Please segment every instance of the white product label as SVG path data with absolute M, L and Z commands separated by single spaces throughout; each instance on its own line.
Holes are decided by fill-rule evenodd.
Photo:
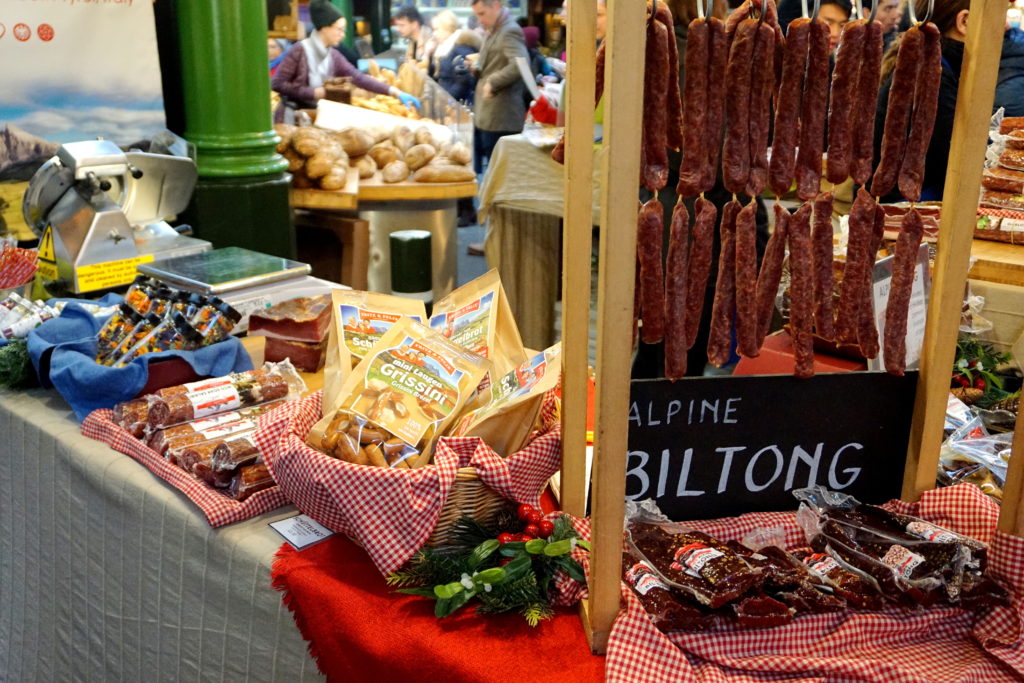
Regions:
M 295 516 L 268 524 L 298 551 L 334 535 L 332 531 L 304 514 L 300 514 Z
M 236 409 L 242 406 L 238 392 L 229 382 L 227 385 L 215 386 L 211 388 L 194 391 L 188 394 L 188 399 L 193 407 L 194 416 L 200 418 L 213 414 Z
M 841 567 L 839 563 L 832 557 L 824 553 L 815 553 L 804 558 L 803 563 L 813 572 L 818 575 L 823 577 L 833 570 Z
M 927 523 L 915 521 L 908 524 L 906 528 L 907 532 L 928 541 L 935 542 L 959 542 L 958 536 L 948 531 Z
M 205 440 L 221 439 L 227 436 L 244 432 L 248 432 L 252 431 L 255 425 L 251 420 L 242 420 L 217 426 L 198 432 L 203 436 Z
M 646 595 L 651 589 L 658 588 L 665 590 L 669 590 L 668 586 L 658 577 L 652 567 L 645 562 L 641 561 L 636 564 L 627 571 L 625 577 L 628 583 L 641 595 Z
M 671 565 L 672 569 L 680 570 L 698 578 L 702 578 L 699 572 L 709 561 L 725 555 L 720 551 L 700 543 L 692 543 L 677 549 L 674 555 L 674 561 Z
M 892 545 L 881 560 L 884 564 L 891 567 L 900 576 L 905 579 L 909 579 L 914 569 L 919 565 L 924 562 L 924 558 L 916 554 L 904 547 L 899 545 Z
M 214 427 L 225 424 L 236 422 L 242 419 L 242 415 L 238 412 L 232 411 L 193 421 L 191 425 L 196 432 L 203 432 Z

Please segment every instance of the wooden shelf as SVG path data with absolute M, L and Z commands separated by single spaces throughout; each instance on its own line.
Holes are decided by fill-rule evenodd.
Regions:
M 292 187 L 290 191 L 290 203 L 293 208 L 339 210 L 353 210 L 357 208 L 359 196 L 360 184 L 358 173 L 355 169 L 350 168 L 346 180 L 346 187 L 341 190 L 333 191 L 314 189 L 297 189 Z
M 371 201 L 434 200 L 457 199 L 476 196 L 478 184 L 474 181 L 462 183 L 425 183 L 410 181 L 406 181 L 399 183 L 385 183 L 381 180 L 379 171 L 373 178 L 362 180 L 359 185 L 358 192 L 358 201 Z

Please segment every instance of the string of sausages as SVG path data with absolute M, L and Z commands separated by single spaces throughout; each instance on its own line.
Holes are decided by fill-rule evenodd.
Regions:
M 675 381 L 686 374 L 687 354 L 696 342 L 711 266 L 715 226 L 718 221 L 720 249 L 707 350 L 708 361 L 720 367 L 731 360 L 734 332 L 738 354 L 756 358 L 768 332 L 788 250 L 790 305 L 789 325 L 794 346 L 794 374 L 802 378 L 814 375 L 814 337 L 859 347 L 866 358 L 876 358 L 881 349 L 873 302 L 873 266 L 882 241 L 885 213 L 877 199 L 895 188 L 914 203 L 920 199 L 925 157 L 934 124 L 941 71 L 940 35 L 934 24 L 920 24 L 908 30 L 900 43 L 889 99 L 879 164 L 872 177 L 874 121 L 882 54 L 882 24 L 860 18 L 845 25 L 829 82 L 829 30 L 822 19 L 797 18 L 783 39 L 774 0 L 747 0 L 723 22 L 713 17 L 695 19 L 689 24 L 682 97 L 677 84 L 678 59 L 671 16 L 663 2 L 648 6 L 645 53 L 643 126 L 640 182 L 654 197 L 640 206 L 637 223 L 637 287 L 634 316 L 643 343 L 665 343 L 665 377 Z M 889 373 L 901 375 L 905 370 L 907 320 L 923 223 L 913 207 L 905 216 L 896 245 L 889 299 L 884 315 L 884 366 Z M 850 212 L 848 245 L 838 299 L 834 307 L 832 192 L 821 192 L 822 173 L 832 184 L 851 178 L 860 186 Z M 792 215 L 776 201 L 774 228 L 758 268 L 756 242 L 756 199 L 741 203 L 740 195 L 755 197 L 768 188 L 780 197 L 794 187 L 802 204 Z M 670 222 L 667 255 L 663 262 L 663 210 L 657 195 L 668 179 L 668 148 L 682 151 L 676 202 Z M 714 187 L 720 170 L 724 188 L 734 195 L 720 213 L 703 195 Z M 598 55 L 597 102 L 603 89 L 603 46 Z M 683 200 L 694 198 L 692 217 Z M 552 156 L 558 161 L 564 153 L 558 145 Z

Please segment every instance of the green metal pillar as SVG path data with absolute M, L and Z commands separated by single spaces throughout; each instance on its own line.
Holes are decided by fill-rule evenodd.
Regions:
M 290 258 L 295 256 L 295 238 L 288 198 L 290 181 L 285 160 L 274 151 L 278 139 L 271 126 L 270 91 L 266 38 L 266 3 L 249 0 L 177 0 L 177 12 L 185 125 L 184 137 L 194 145 L 199 180 L 187 217 L 198 237 L 211 241 L 215 247 L 238 246 Z
M 346 35 L 342 42 L 346 46 L 350 48 L 355 48 L 355 27 L 352 0 L 330 0 L 342 13 L 346 20 Z

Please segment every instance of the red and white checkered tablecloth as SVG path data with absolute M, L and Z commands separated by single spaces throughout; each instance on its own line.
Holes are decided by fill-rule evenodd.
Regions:
M 887 507 L 989 542 L 989 570 L 1016 594 L 1012 607 L 996 608 L 980 615 L 958 608 L 933 608 L 916 612 L 895 608 L 883 611 L 799 616 L 788 625 L 762 630 L 739 629 L 728 624 L 708 632 L 663 634 L 655 628 L 630 589 L 621 585 L 625 609 L 613 624 L 607 651 L 606 678 L 610 681 L 695 681 L 704 682 L 769 681 L 880 681 L 891 682 L 1024 680 L 1024 592 L 1024 540 L 995 531 L 999 507 L 969 483 L 925 493 L 919 503 L 891 502 Z M 694 522 L 687 524 L 723 540 L 737 539 L 757 528 L 781 527 L 789 544 L 805 544 L 793 512 L 748 514 L 736 518 Z
M 212 527 L 217 527 L 251 518 L 285 505 L 289 502 L 281 488 L 277 486 L 258 492 L 240 502 L 197 479 L 189 473 L 174 465 L 111 420 L 112 411 L 108 409 L 98 409 L 89 414 L 82 424 L 82 432 L 85 436 L 104 442 L 116 450 L 127 455 L 176 488 L 192 501 L 203 513 Z
M 385 575 L 401 567 L 430 537 L 460 468 L 474 466 L 480 479 L 493 490 L 513 502 L 538 505 L 541 488 L 560 467 L 561 437 L 552 400 L 546 402 L 541 416 L 545 427 L 520 451 L 503 459 L 477 437 L 443 437 L 434 450 L 434 464 L 413 470 L 366 467 L 334 459 L 308 446 L 303 439 L 320 417 L 321 391 L 260 417 L 256 439 L 274 479 L 299 509 L 330 529 L 348 535 L 363 546 L 380 572 Z

